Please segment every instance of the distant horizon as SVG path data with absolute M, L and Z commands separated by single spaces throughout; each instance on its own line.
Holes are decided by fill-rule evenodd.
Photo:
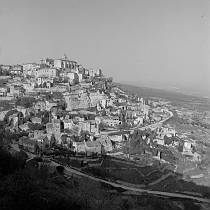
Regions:
M 136 87 L 152 89 L 157 90 L 166 91 L 168 92 L 181 94 L 190 96 L 195 97 L 199 97 L 207 99 L 210 99 L 210 92 L 207 92 L 205 93 L 193 90 L 186 89 L 177 87 L 173 87 L 167 86 L 166 87 L 162 86 L 153 86 L 148 84 L 144 84 L 140 82 L 139 83 L 137 82 L 121 81 L 117 82 L 116 83 L 128 85 Z

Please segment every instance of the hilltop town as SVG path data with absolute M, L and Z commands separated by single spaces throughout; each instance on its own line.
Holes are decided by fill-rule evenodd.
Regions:
M 46 159 L 70 169 L 66 174 L 74 174 L 73 170 L 77 170 L 92 177 L 98 177 L 104 180 L 120 183 L 124 186 L 136 187 L 153 190 L 159 190 L 169 192 L 183 192 L 190 195 L 198 193 L 203 196 L 201 189 L 194 186 L 190 187 L 180 184 L 171 189 L 173 182 L 179 183 L 183 171 L 188 167 L 199 165 L 202 159 L 193 140 L 179 132 L 168 123 L 178 111 L 174 112 L 175 108 L 171 106 L 170 102 L 159 98 L 146 98 L 138 94 L 131 94 L 123 90 L 113 82 L 112 78 L 106 76 L 102 69 L 87 69 L 77 62 L 70 60 L 66 55 L 58 59 L 46 58 L 37 62 L 14 65 L 0 65 L 1 86 L 0 91 L 0 104 L 1 144 L 7 147 L 12 154 L 18 151 L 24 151 L 29 157 L 28 163 L 38 157 L 42 158 L 42 162 Z M 192 174 L 184 177 L 188 181 L 198 177 Z

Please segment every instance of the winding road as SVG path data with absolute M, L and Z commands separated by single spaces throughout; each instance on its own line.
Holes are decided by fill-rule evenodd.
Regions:
M 180 193 L 174 193 L 159 191 L 148 190 L 139 188 L 131 187 L 133 186 L 128 186 L 118 183 L 117 183 L 92 176 L 77 170 L 71 167 L 64 166 L 63 164 L 56 161 L 52 159 L 51 161 L 51 165 L 56 167 L 57 166 L 62 165 L 65 169 L 64 173 L 65 173 L 66 176 L 72 177 L 72 175 L 74 175 L 87 178 L 98 182 L 107 184 L 113 187 L 118 188 L 124 189 L 127 192 L 123 192 L 123 194 L 137 195 L 148 194 L 156 196 L 161 196 L 173 198 L 182 199 L 188 199 L 193 200 L 197 202 L 200 202 L 210 204 L 210 199 L 203 198 L 189 195 L 184 194 Z M 29 156 L 29 160 L 37 156 L 27 152 L 28 156 Z M 17 151 L 19 151 L 19 148 L 13 145 L 12 148 Z
M 154 130 L 168 120 L 173 117 L 173 113 L 172 112 L 168 110 L 167 113 L 170 115 L 167 118 L 163 119 L 160 121 L 143 127 L 139 127 L 141 126 L 139 125 L 130 129 L 124 131 L 130 131 L 130 132 L 135 130 L 136 129 L 142 130 L 149 129 Z M 104 131 L 100 133 L 106 135 L 107 135 L 118 132 L 120 130 L 112 130 L 110 131 Z
M 72 175 L 73 174 L 78 176 L 85 177 L 92 180 L 99 182 L 104 183 L 116 188 L 120 188 L 130 192 L 126 192 L 125 194 L 130 194 L 141 195 L 144 193 L 153 195 L 157 196 L 161 196 L 174 198 L 181 199 L 188 199 L 193 200 L 197 202 L 207 203 L 210 204 L 210 199 L 202 198 L 179 193 L 173 193 L 160 191 L 156 191 L 143 189 L 127 186 L 113 182 L 109 181 L 99 178 L 91 176 L 87 174 L 81 172 L 70 167 L 64 167 L 65 169 L 64 174 L 71 177 Z M 54 161 L 51 161 L 52 165 L 57 166 L 61 165 L 61 164 Z

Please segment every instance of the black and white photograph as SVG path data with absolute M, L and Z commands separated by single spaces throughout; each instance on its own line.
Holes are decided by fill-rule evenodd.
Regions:
M 210 0 L 0 0 L 0 210 L 210 210 L 210 20 Z

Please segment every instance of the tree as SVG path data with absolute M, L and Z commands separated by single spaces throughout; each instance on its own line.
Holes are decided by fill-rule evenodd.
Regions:
M 99 131 L 102 131 L 106 130 L 106 126 L 102 123 L 100 123 L 99 126 Z
M 116 127 L 119 129 L 122 133 L 122 131 L 130 128 L 131 127 L 128 123 L 124 122 L 123 122 Z
M 20 156 L 17 158 L 13 157 L 5 148 L 1 147 L 0 150 L 0 176 L 1 174 L 3 175 L 7 175 L 14 172 L 14 171 L 18 169 L 21 164 L 19 164 L 20 159 L 18 159 Z
M 54 134 L 52 134 L 50 140 L 50 147 L 51 147 L 55 146 L 56 140 Z
M 83 131 L 82 129 L 80 136 L 80 140 L 84 140 L 87 141 L 89 139 L 90 135 L 91 134 L 87 131 Z
M 41 124 L 35 123 L 29 123 L 28 125 L 29 129 L 34 131 L 35 130 L 43 130 L 44 128 L 45 127 Z
M 102 188 L 100 183 L 94 182 L 90 180 L 86 179 L 85 180 L 81 179 L 79 183 L 78 192 L 80 196 L 79 196 L 84 209 L 110 209 L 111 205 L 110 205 L 113 198 L 113 195 L 112 195 L 104 190 Z M 116 205 L 115 208 L 113 209 L 116 209 Z
M 10 110 L 5 114 L 4 118 L 4 122 L 7 123 L 9 123 L 9 116 L 10 116 L 17 113 L 19 112 L 15 109 L 11 110 Z
M 75 209 L 81 209 L 81 204 L 75 199 L 71 193 L 65 191 L 68 189 L 56 183 L 57 180 L 50 177 L 49 172 L 44 169 L 29 168 L 22 170 L 18 171 L 0 180 L 0 193 L 1 197 L 0 202 L 1 209 L 10 210 L 17 209 L 26 210 L 30 209 L 31 210 L 41 210 L 60 209 L 64 210 Z
M 58 103 L 58 106 L 61 107 L 61 110 L 65 110 L 67 106 L 66 102 L 64 100 L 60 100 Z
M 22 106 L 26 108 L 28 108 L 32 106 L 35 101 L 36 100 L 32 97 L 20 97 L 22 98 L 18 98 L 15 104 L 17 106 Z
M 20 150 L 22 151 L 16 153 L 15 156 L 16 159 L 18 163 L 18 168 L 24 168 L 27 158 L 28 160 L 28 156 L 24 151 Z
M 42 85 L 43 88 L 46 88 L 47 87 L 47 83 L 45 81 Z
M 62 175 L 64 174 L 64 167 L 62 166 L 57 166 L 56 169 L 57 172 Z
M 102 116 L 106 116 L 106 110 L 104 108 L 101 113 Z
M 49 122 L 50 113 L 48 111 L 44 111 L 44 113 L 42 113 L 42 123 L 45 124 Z
M 164 144 L 169 145 L 171 145 L 173 142 L 173 138 L 171 137 L 167 137 L 165 134 L 164 139 Z

